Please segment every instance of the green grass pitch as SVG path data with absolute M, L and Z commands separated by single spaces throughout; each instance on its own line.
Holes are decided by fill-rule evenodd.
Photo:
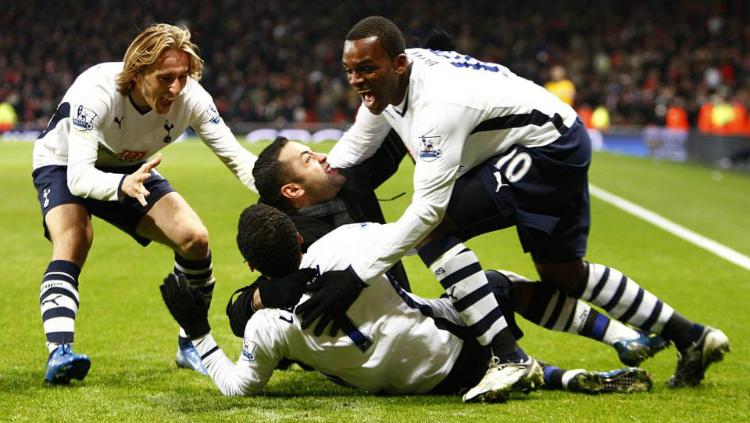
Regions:
M 746 421 L 750 420 L 749 300 L 750 272 L 669 234 L 598 199 L 592 199 L 593 228 L 589 244 L 589 259 L 619 268 L 688 317 L 723 329 L 731 339 L 732 351 L 723 362 L 711 367 L 703 384 L 695 389 L 668 390 L 664 383 L 673 371 L 677 355 L 672 347 L 643 364 L 656 381 L 653 391 L 645 394 L 598 396 L 540 391 L 502 405 L 464 405 L 459 397 L 375 396 L 334 385 L 317 373 L 292 370 L 275 372 L 264 396 L 223 398 L 210 380 L 174 366 L 177 330 L 159 296 L 158 285 L 173 263 L 171 250 L 157 244 L 143 249 L 127 236 L 95 218 L 95 241 L 80 281 L 81 308 L 76 325 L 76 350 L 91 355 L 92 369 L 84 382 L 70 387 L 47 387 L 42 383 L 46 354 L 38 304 L 40 278 L 50 256 L 50 244 L 42 237 L 41 216 L 31 178 L 31 143 L 0 143 L 0 217 L 4 254 L 0 322 L 0 420 L 21 421 L 297 421 L 666 421 Z M 750 177 L 700 167 L 597 153 L 591 171 L 591 182 L 746 255 L 750 255 Z M 243 188 L 201 142 L 181 143 L 166 149 L 160 170 L 197 211 L 209 229 L 218 284 L 209 318 L 217 341 L 233 359 L 239 354 L 240 341 L 232 336 L 223 308 L 231 291 L 255 278 L 246 268 L 234 244 L 235 223 L 242 208 L 256 201 L 256 195 Z M 541 330 L 521 321 L 527 336 L 520 342 L 529 353 L 564 367 L 606 369 L 621 367 L 613 350 L 590 340 Z M 485 268 L 505 268 L 534 276 L 530 259 L 522 254 L 513 229 L 470 241 Z M 438 296 L 440 289 L 415 256 L 405 259 L 417 294 Z M 384 198 L 410 191 L 412 165 L 406 161 L 398 175 L 381 187 L 379 194 Z M 409 202 L 410 195 L 383 204 L 389 220 L 396 218 Z M 261 146 L 247 146 L 257 154 Z

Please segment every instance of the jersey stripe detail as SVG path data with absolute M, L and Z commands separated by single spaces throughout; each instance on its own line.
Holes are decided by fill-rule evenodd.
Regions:
M 482 122 L 471 131 L 471 134 L 488 131 L 509 129 L 514 128 L 518 128 L 530 125 L 538 126 L 542 126 L 550 121 L 561 135 L 565 134 L 569 128 L 564 125 L 562 117 L 557 112 L 553 116 L 549 116 L 538 110 L 534 109 L 530 113 L 524 114 L 518 114 L 495 117 Z
M 452 334 L 464 340 L 475 339 L 472 333 L 465 326 L 457 324 L 447 319 L 435 316 L 433 309 L 427 304 L 422 304 L 418 303 L 403 290 L 398 283 L 386 272 L 389 281 L 396 292 L 402 299 L 406 305 L 421 312 L 423 315 L 433 319 L 436 327 L 443 330 L 446 330 Z

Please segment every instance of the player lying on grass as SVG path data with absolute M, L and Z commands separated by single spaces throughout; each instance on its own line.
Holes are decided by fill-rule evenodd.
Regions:
M 193 127 L 197 134 L 246 187 L 253 189 L 252 168 L 256 158 L 242 147 L 219 115 L 211 97 L 199 83 L 204 63 L 187 29 L 165 24 L 154 24 L 140 33 L 130 44 L 122 62 L 98 64 L 83 72 L 69 88 L 46 129 L 35 143 L 33 153 L 33 179 L 41 206 L 45 236 L 52 241 L 52 258 L 43 277 L 39 301 L 49 354 L 45 382 L 58 384 L 85 378 L 90 366 L 90 357 L 72 351 L 75 321 L 79 308 L 79 276 L 93 241 L 92 214 L 125 231 L 144 247 L 154 240 L 174 250 L 174 271 L 185 275 L 206 302 L 210 302 L 215 282 L 206 226 L 181 195 L 155 169 L 162 159 L 156 153 L 174 142 L 188 127 Z M 178 365 L 202 371 L 199 357 L 186 337 L 179 336 L 176 360 Z
M 213 380 L 224 395 L 244 395 L 261 392 L 280 360 L 287 358 L 314 368 L 335 381 L 373 392 L 400 394 L 414 393 L 455 394 L 475 385 L 482 376 L 491 357 L 489 348 L 480 346 L 470 335 L 449 299 L 427 300 L 406 292 L 394 281 L 383 275 L 370 280 L 341 322 L 342 336 L 326 334 L 315 336 L 310 329 L 302 329 L 298 318 L 291 309 L 262 309 L 253 314 L 245 326 L 243 347 L 238 362 L 234 364 L 217 345 L 211 335 L 205 306 L 191 291 L 182 277 L 169 274 L 161 288 L 162 295 L 172 315 L 189 334 Z M 239 249 L 249 265 L 270 278 L 282 277 L 301 267 L 313 269 L 317 272 L 344 268 L 363 250 L 393 229 L 393 225 L 355 224 L 342 226 L 320 239 L 302 256 L 298 232 L 289 217 L 272 207 L 259 204 L 245 209 L 240 217 L 237 240 Z M 549 365 L 544 371 L 547 387 L 589 393 L 646 391 L 652 383 L 646 372 L 635 367 L 606 373 L 577 370 L 567 371 Z M 499 272 L 488 272 L 493 288 L 493 295 L 507 296 L 508 280 Z
M 338 141 L 328 157 L 331 168 L 351 167 L 370 157 L 383 141 L 384 135 L 393 129 L 402 138 L 415 162 L 413 200 L 395 224 L 399 229 L 358 257 L 340 278 L 349 277 L 354 285 L 382 273 L 411 248 L 419 246 L 420 258 L 434 273 L 456 304 L 461 303 L 460 315 L 480 344 L 491 346 L 501 365 L 491 367 L 481 385 L 494 386 L 516 367 L 526 367 L 523 377 L 533 374 L 537 368 L 509 334 L 501 310 L 486 286 L 486 279 L 476 256 L 450 231 L 438 236 L 434 231 L 445 217 L 451 199 L 460 209 L 458 215 L 485 232 L 515 226 L 524 252 L 529 252 L 541 280 L 573 296 L 598 305 L 615 318 L 649 332 L 660 333 L 675 343 L 680 354 L 676 371 L 668 384 L 673 387 L 699 384 L 708 365 L 721 359 L 730 346 L 727 336 L 719 330 L 689 320 L 616 269 L 584 260 L 590 225 L 590 207 L 587 176 L 591 157 L 591 140 L 574 110 L 542 87 L 516 75 L 500 64 L 479 61 L 460 52 L 425 49 L 407 49 L 400 28 L 384 17 L 371 16 L 355 24 L 345 38 L 341 63 L 352 88 L 363 100 L 353 125 Z M 327 320 L 347 309 L 348 304 L 322 291 L 299 309 L 305 318 L 321 313 Z M 468 401 L 476 395 L 495 395 L 496 390 L 479 387 L 466 395 Z M 485 221 L 478 219 L 487 208 L 493 211 L 496 218 Z M 513 389 L 511 384 L 499 389 Z

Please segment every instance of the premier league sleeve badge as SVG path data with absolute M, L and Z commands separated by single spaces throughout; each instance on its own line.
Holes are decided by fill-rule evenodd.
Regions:
M 442 152 L 440 149 L 435 148 L 435 145 L 440 143 L 441 137 L 439 136 L 420 136 L 419 157 L 422 160 L 426 162 L 430 162 L 435 160 L 441 156 Z

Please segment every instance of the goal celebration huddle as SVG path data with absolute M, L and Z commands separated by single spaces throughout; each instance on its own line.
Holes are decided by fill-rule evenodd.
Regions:
M 710 323 L 691 320 L 691 310 L 678 310 L 649 290 L 649 281 L 632 279 L 614 263 L 596 263 L 586 258 L 592 219 L 588 180 L 593 148 L 587 131 L 574 109 L 547 90 L 500 64 L 480 61 L 455 49 L 449 36 L 436 31 L 417 48 L 407 48 L 403 32 L 387 18 L 371 15 L 352 26 L 342 41 L 341 68 L 352 91 L 362 100 L 353 124 L 326 155 L 300 143 L 279 136 L 256 156 L 243 148 L 224 121 L 210 93 L 200 83 L 205 64 L 186 27 L 155 23 L 137 35 L 119 62 L 97 64 L 80 74 L 69 88 L 33 149 L 33 178 L 52 255 L 40 281 L 39 303 L 48 354 L 43 377 L 48 385 L 66 385 L 96 371 L 98 365 L 75 338 L 77 311 L 89 301 L 78 287 L 93 240 L 92 214 L 126 233 L 144 247 L 153 241 L 174 250 L 174 262 L 164 263 L 164 280 L 155 282 L 175 323 L 175 363 L 200 377 L 210 377 L 223 395 L 260 394 L 276 370 L 292 362 L 325 375 L 333 382 L 374 393 L 460 395 L 464 402 L 504 402 L 541 388 L 587 394 L 643 392 L 662 382 L 673 388 L 695 387 L 711 375 L 709 368 L 731 350 L 728 336 Z M 249 271 L 259 275 L 252 285 L 232 287 L 232 298 L 217 298 L 207 225 L 160 171 L 161 151 L 189 127 L 259 201 L 236 211 L 236 245 Z M 613 369 L 567 369 L 523 348 L 524 333 L 516 322 L 519 318 L 545 329 L 590 338 L 610 350 L 624 366 Z M 466 242 L 478 235 L 513 229 L 522 249 L 532 261 L 536 274 L 523 276 L 511 269 L 485 268 Z M 415 169 L 410 202 L 397 219 L 386 221 L 375 190 L 396 173 L 402 163 Z M 444 294 L 439 299 L 415 295 L 402 257 L 416 253 Z M 208 310 L 227 301 L 226 313 L 237 343 L 219 346 L 212 334 Z M 656 381 L 642 365 L 656 354 L 665 354 L 676 351 L 675 373 L 666 381 Z M 497 253 L 514 246 L 496 245 Z

